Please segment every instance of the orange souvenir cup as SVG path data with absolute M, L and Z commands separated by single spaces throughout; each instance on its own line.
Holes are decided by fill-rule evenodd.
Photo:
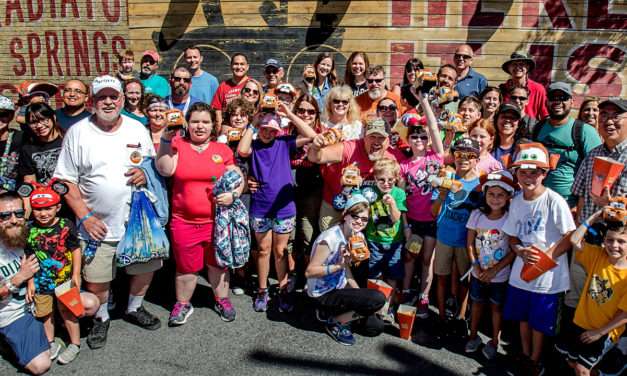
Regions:
M 404 339 L 410 339 L 412 334 L 413 326 L 415 320 L 416 308 L 412 306 L 401 304 L 397 311 L 397 316 L 399 324 L 400 333 L 400 337 Z
M 76 317 L 80 317 L 85 313 L 81 300 L 79 288 L 75 286 L 70 287 L 70 284 L 65 283 L 55 289 L 55 294 L 60 302 L 64 304 Z
M 372 289 L 379 291 L 384 294 L 385 298 L 388 300 L 393 291 L 393 289 L 391 286 L 384 282 L 379 280 L 369 279 L 367 282 L 367 288 Z
M 528 264 L 524 264 L 521 271 L 520 278 L 527 282 L 530 282 L 546 272 L 556 267 L 557 263 L 551 258 L 542 250 L 535 246 L 530 246 L 538 252 L 540 259 L 537 263 L 532 265 Z
M 610 158 L 604 157 L 595 157 L 593 163 L 593 171 L 591 192 L 597 196 L 601 196 L 604 188 L 610 189 L 620 175 L 624 168 L 624 164 Z

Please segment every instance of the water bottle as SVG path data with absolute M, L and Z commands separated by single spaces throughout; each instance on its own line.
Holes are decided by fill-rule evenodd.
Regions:
M 92 261 L 95 256 L 97 248 L 100 246 L 101 242 L 97 240 L 96 240 L 91 239 L 87 241 L 87 245 L 83 251 L 83 258 L 85 263 L 88 264 Z

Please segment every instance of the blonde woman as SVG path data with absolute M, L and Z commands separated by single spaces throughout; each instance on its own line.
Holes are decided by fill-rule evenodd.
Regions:
M 363 126 L 360 120 L 360 110 L 352 94 L 352 90 L 348 85 L 343 85 L 332 88 L 327 96 L 323 116 L 323 128 L 336 128 L 342 131 L 344 141 L 354 140 L 363 138 Z

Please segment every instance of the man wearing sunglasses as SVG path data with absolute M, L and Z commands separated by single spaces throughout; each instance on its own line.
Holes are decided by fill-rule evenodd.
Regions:
M 472 69 L 472 65 L 474 54 L 472 47 L 466 44 L 460 46 L 455 50 L 454 57 L 454 63 L 458 76 L 457 83 L 455 88 L 459 95 L 460 100 L 467 96 L 474 96 L 479 97 L 480 93 L 485 89 L 488 83 L 487 79 L 481 74 Z
M 22 199 L 14 193 L 1 193 L 0 198 L 0 336 L 14 353 L 18 364 L 28 372 L 37 375 L 47 372 L 51 365 L 48 341 L 46 337 L 42 323 L 34 318 L 27 307 L 26 294 L 27 283 L 39 269 L 39 263 L 35 255 L 25 257 L 24 250 L 26 243 L 26 230 L 23 203 Z
M 155 155 L 152 141 L 146 129 L 138 121 L 120 115 L 124 102 L 121 84 L 118 79 L 110 76 L 95 77 L 92 83 L 94 115 L 79 122 L 66 133 L 54 175 L 68 185 L 69 193 L 64 197 L 78 219 L 79 237 L 84 248 L 90 241 L 96 241 L 97 247 L 93 258 L 84 262 L 83 273 L 84 287 L 99 297 L 100 305 L 87 338 L 87 344 L 93 349 L 105 346 L 110 322 L 107 305 L 110 286 L 116 275 L 116 247 L 126 232 L 125 223 L 129 212 L 130 202 L 133 187 L 146 185 L 147 179 L 142 168 L 136 167 L 138 158 L 147 160 Z M 143 299 L 150 285 L 154 272 L 162 266 L 161 259 L 153 259 L 145 263 L 132 264 L 124 269 L 130 277 L 130 290 L 125 320 L 149 330 L 155 330 L 160 327 L 160 320 L 143 308 Z
M 277 59 L 271 58 L 266 61 L 264 68 L 264 77 L 267 83 L 262 87 L 263 91 L 267 94 L 276 94 L 275 90 L 279 84 L 283 83 L 284 74 L 284 70 L 280 63 Z
M 186 115 L 188 110 L 193 103 L 201 102 L 201 100 L 190 95 L 190 90 L 192 87 L 192 75 L 188 68 L 181 66 L 175 69 L 172 73 L 169 81 L 172 95 L 166 98 L 164 98 L 170 109 L 177 109 L 181 111 Z
M 162 98 L 164 98 L 170 95 L 170 86 L 166 79 L 157 74 L 158 66 L 159 68 L 160 56 L 155 50 L 145 50 L 140 61 L 141 72 L 140 70 L 140 79 L 145 89 L 145 95 L 150 93 L 158 95 Z
M 219 85 L 217 78 L 213 75 L 203 70 L 201 67 L 203 61 L 203 57 L 199 48 L 195 46 L 185 48 L 184 57 L 188 68 L 192 74 L 192 83 L 190 91 L 190 95 L 197 98 L 201 101 L 207 104 L 210 104 Z
M 368 91 L 360 95 L 355 99 L 360 108 L 362 116 L 362 122 L 366 123 L 370 117 L 376 117 L 377 104 L 384 98 L 390 98 L 395 102 L 397 109 L 401 110 L 401 103 L 400 96 L 391 91 L 388 91 L 386 87 L 385 71 L 382 65 L 375 65 L 368 68 L 365 75 L 367 81 Z

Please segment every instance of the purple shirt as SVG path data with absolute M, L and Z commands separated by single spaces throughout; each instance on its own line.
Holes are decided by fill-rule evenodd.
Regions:
M 290 156 L 296 153 L 296 136 L 282 136 L 267 144 L 258 139 L 252 142 L 252 154 L 250 162 L 250 173 L 260 184 L 259 188 L 252 196 L 250 214 L 257 218 L 272 218 L 285 219 L 296 215 L 293 180 L 291 172 Z

